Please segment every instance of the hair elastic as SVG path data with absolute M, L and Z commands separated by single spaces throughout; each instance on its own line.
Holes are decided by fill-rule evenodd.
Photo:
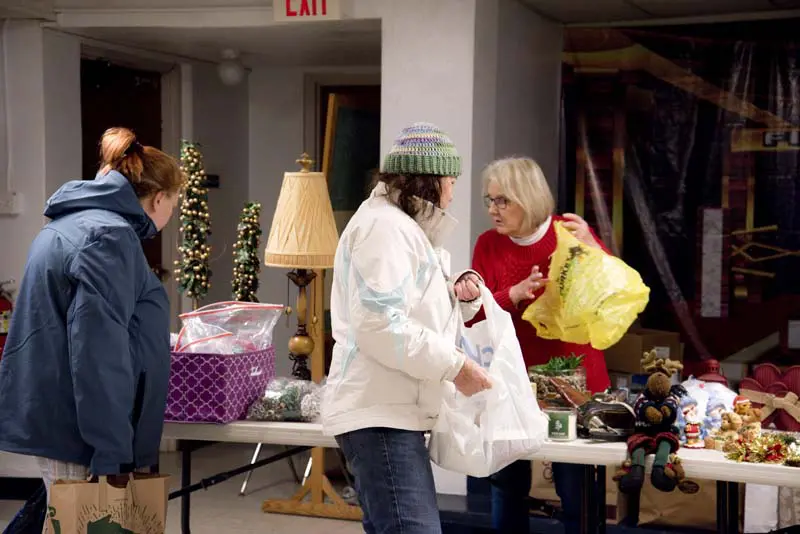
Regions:
M 139 140 L 134 140 L 125 151 L 124 156 L 127 156 L 134 153 L 141 154 L 143 153 L 143 146 L 137 141 Z

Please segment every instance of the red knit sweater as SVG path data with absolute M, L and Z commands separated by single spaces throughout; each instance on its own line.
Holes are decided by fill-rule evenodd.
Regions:
M 555 251 L 557 241 L 553 223 L 539 242 L 527 246 L 517 245 L 508 237 L 500 234 L 495 230 L 486 231 L 477 240 L 474 251 L 472 268 L 483 277 L 487 287 L 493 292 L 495 299 L 500 306 L 511 313 L 526 365 L 528 366 L 547 363 L 551 357 L 569 355 L 573 352 L 577 355 L 585 354 L 584 365 L 586 369 L 588 390 L 599 393 L 609 387 L 610 382 L 603 353 L 589 345 L 581 345 L 539 338 L 534 327 L 522 318 L 522 313 L 532 301 L 522 301 L 517 309 L 513 306 L 509 293 L 510 288 L 529 276 L 534 266 L 538 265 L 541 273 L 547 279 L 549 269 L 550 257 Z M 472 322 L 483 321 L 484 317 L 482 309 Z M 554 216 L 553 221 L 564 220 L 559 216 Z M 609 252 L 596 235 L 595 239 Z

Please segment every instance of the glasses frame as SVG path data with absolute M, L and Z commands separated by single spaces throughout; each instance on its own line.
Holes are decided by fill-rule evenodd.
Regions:
M 493 198 L 488 195 L 484 195 L 484 203 L 486 208 L 490 208 L 493 203 L 498 209 L 503 210 L 507 208 L 509 201 L 506 197 L 500 196 Z

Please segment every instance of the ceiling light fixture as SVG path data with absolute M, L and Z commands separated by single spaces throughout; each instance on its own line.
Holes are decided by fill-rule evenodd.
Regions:
M 245 75 L 245 70 L 239 59 L 239 53 L 232 49 L 225 49 L 222 53 L 223 61 L 219 63 L 217 68 L 218 74 L 222 83 L 228 86 L 235 86 L 241 83 Z

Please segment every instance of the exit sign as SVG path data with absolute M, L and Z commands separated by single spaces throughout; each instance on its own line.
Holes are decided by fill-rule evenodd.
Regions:
M 321 20 L 340 20 L 342 17 L 340 0 L 273 0 L 274 19 L 278 22 L 299 22 Z

